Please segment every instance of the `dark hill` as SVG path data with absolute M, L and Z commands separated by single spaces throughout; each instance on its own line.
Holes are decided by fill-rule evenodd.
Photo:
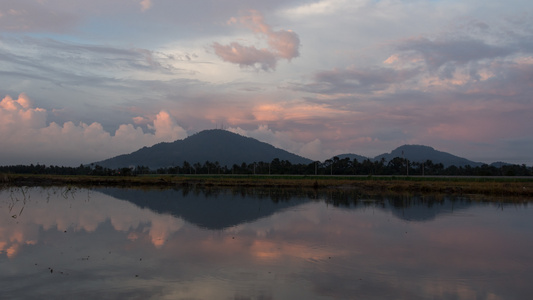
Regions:
M 135 166 L 146 166 L 152 169 L 175 166 L 181 166 L 185 160 L 191 164 L 209 161 L 213 163 L 218 161 L 221 166 L 226 166 L 230 167 L 234 164 L 261 162 L 270 162 L 276 158 L 289 161 L 294 164 L 301 163 L 307 164 L 313 162 L 308 159 L 259 141 L 255 139 L 242 136 L 228 131 L 216 129 L 217 130 L 206 130 L 183 139 L 168 143 L 160 143 L 150 147 L 144 147 L 130 154 L 120 155 L 112 158 L 97 162 L 94 164 L 109 168 L 117 168 Z
M 454 165 L 458 167 L 463 167 L 467 165 L 474 167 L 483 165 L 482 163 L 476 162 L 444 152 L 435 150 L 434 148 L 428 146 L 416 145 L 404 145 L 397 148 L 390 153 L 382 154 L 373 159 L 380 161 L 383 157 L 387 162 L 397 157 L 405 158 L 412 162 L 424 162 L 427 160 L 431 160 L 434 164 L 441 163 L 443 164 L 445 168 Z

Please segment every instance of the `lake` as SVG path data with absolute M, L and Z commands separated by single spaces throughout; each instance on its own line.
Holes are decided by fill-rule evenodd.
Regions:
M 307 192 L 271 189 L 195 189 L 143 190 L 112 188 L 59 188 L 26 187 L 0 189 L 0 299 L 473 299 L 530 299 L 533 292 L 533 211 L 528 203 L 511 203 L 501 199 L 436 196 L 411 197 L 407 196 L 367 197 L 348 192 Z

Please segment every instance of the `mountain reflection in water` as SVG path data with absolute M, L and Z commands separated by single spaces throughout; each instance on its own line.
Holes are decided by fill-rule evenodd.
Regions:
M 278 190 L 266 191 L 262 190 L 247 197 L 246 190 L 237 191 L 219 190 L 200 190 L 190 191 L 186 189 L 166 190 L 147 190 L 141 191 L 116 188 L 106 188 L 97 190 L 117 199 L 128 201 L 142 208 L 147 208 L 159 214 L 169 214 L 200 227 L 213 230 L 219 230 L 245 223 L 251 222 L 261 218 L 270 216 L 277 212 L 309 202 L 309 198 L 302 196 L 292 196 L 288 194 L 284 194 Z
M 527 205 L 496 202 L 473 201 L 465 197 L 404 197 L 368 198 L 346 192 L 291 191 L 276 189 L 210 189 L 138 190 L 110 188 L 88 189 L 66 188 L 13 188 L 0 190 L 0 295 L 6 299 L 285 299 L 429 299 L 527 299 L 533 292 L 529 279 L 533 274 L 533 213 Z

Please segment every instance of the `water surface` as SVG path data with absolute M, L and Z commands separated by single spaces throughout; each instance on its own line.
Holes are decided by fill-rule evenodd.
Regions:
M 295 193 L 281 190 L 244 189 L 230 190 L 156 190 L 52 188 L 12 188 L 0 191 L 0 298 L 8 299 L 528 299 L 533 293 L 533 212 L 529 205 L 456 198 L 414 197 L 363 198 L 348 194 Z

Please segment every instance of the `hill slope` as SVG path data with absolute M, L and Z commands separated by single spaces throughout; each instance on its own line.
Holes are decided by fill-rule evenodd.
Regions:
M 139 165 L 146 166 L 152 169 L 164 167 L 181 166 L 185 160 L 192 164 L 199 162 L 202 163 L 209 161 L 214 163 L 218 161 L 221 166 L 225 165 L 229 167 L 235 164 L 259 162 L 260 161 L 269 162 L 276 158 L 289 161 L 294 164 L 299 163 L 311 163 L 312 161 L 297 155 L 252 138 L 245 137 L 228 131 L 216 129 L 217 130 L 206 130 L 183 139 L 168 143 L 160 143 L 150 147 L 144 147 L 130 154 L 121 155 L 108 159 L 93 163 L 108 168 L 117 168 L 135 166 Z
M 456 167 L 469 165 L 473 167 L 482 165 L 482 163 L 476 162 L 444 152 L 436 150 L 432 147 L 419 145 L 404 145 L 395 149 L 390 153 L 386 153 L 375 157 L 374 160 L 380 160 L 384 157 L 386 161 L 389 161 L 396 157 L 403 157 L 413 162 L 424 162 L 427 160 L 431 160 L 434 164 L 442 163 L 445 168 L 455 164 Z

